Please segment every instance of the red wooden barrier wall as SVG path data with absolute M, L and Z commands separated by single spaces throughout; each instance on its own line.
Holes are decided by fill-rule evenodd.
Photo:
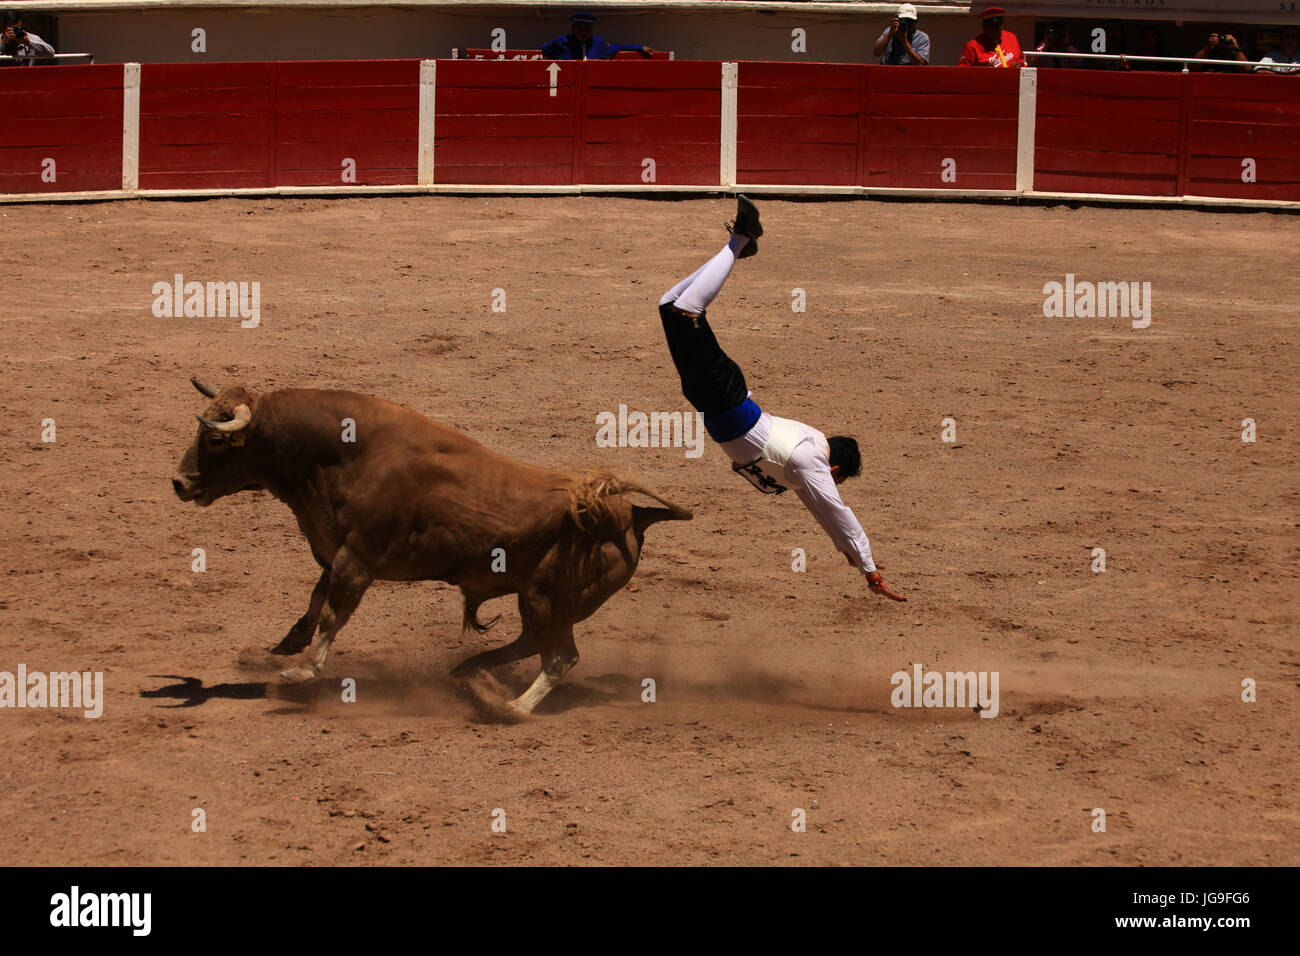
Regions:
M 646 182 L 675 185 L 715 185 L 719 179 L 721 121 L 720 64 L 716 62 L 659 62 L 642 60 L 634 62 L 585 61 L 582 65 L 579 182 L 598 184 L 638 184 Z M 652 159 L 654 178 L 650 180 L 643 161 Z
M 862 118 L 865 98 L 864 67 L 855 65 L 748 62 L 739 64 L 737 103 L 737 180 L 743 183 L 852 186 L 861 183 Z
M 366 185 L 409 185 L 417 182 L 419 106 L 419 61 L 408 60 L 334 62 L 284 62 L 276 65 L 276 158 L 275 181 L 277 185 L 339 185 L 348 181 Z M 355 179 L 344 180 L 344 160 L 353 160 Z
M 1080 192 L 1125 195 L 1175 196 L 1179 194 L 1180 148 L 1186 77 L 1176 73 L 1115 73 L 1089 70 L 1043 69 L 1038 74 L 1034 189 L 1042 191 Z
M 51 68 L 11 68 L 0 70 L 0 193 L 61 192 L 122 188 L 123 67 L 88 65 Z
M 1247 199 L 1300 200 L 1300 92 L 1294 77 L 1272 75 L 1190 74 L 1188 80 L 1188 124 L 1186 138 L 1186 194 Z M 1243 160 L 1254 159 L 1254 182 L 1243 182 Z
M 582 63 L 560 63 L 555 73 L 555 95 L 551 95 L 549 63 L 541 61 L 486 61 L 454 60 L 438 62 L 435 108 L 435 174 L 437 182 L 473 184 L 571 184 L 576 182 L 577 89 Z
M 446 61 L 436 64 L 435 181 L 444 184 L 560 185 L 720 185 L 722 70 L 716 61 Z M 140 75 L 139 185 L 143 189 L 263 188 L 283 185 L 416 184 L 419 134 L 420 64 L 410 61 L 371 61 L 144 65 Z M 738 183 L 760 184 L 1015 190 L 1020 76 L 1012 71 L 748 62 L 738 64 L 736 157 Z M 1300 100 L 1294 78 L 1252 75 L 1116 73 L 1067 69 L 1039 71 L 1034 159 L 1036 191 L 1300 201 Z M 116 189 L 122 186 L 123 68 L 115 65 L 0 70 L 0 193 L 29 193 Z M 345 178 L 345 159 L 355 162 L 355 178 Z M 943 176 L 948 159 L 955 176 Z
M 865 130 L 865 171 L 863 186 L 948 189 L 1015 189 L 1019 92 L 1019 74 L 1013 70 L 971 70 L 958 67 L 905 68 L 870 66 L 864 68 L 867 75 Z M 945 163 L 950 159 L 948 178 L 944 177 Z
M 274 186 L 275 150 L 274 63 L 204 63 L 196 64 L 144 64 L 141 69 L 140 116 L 140 189 L 248 188 Z

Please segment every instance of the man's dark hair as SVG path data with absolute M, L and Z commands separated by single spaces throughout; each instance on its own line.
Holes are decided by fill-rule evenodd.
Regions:
M 835 436 L 828 439 L 829 451 L 829 461 L 832 466 L 839 465 L 839 475 L 846 479 L 859 475 L 861 470 L 861 458 L 857 442 L 854 438 L 843 436 Z
M 0 26 L 7 27 L 15 23 L 21 22 L 23 18 L 23 13 L 13 10 L 6 10 L 0 18 Z

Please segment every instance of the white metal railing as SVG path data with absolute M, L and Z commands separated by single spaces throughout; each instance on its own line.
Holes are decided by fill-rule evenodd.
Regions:
M 80 64 L 94 64 L 94 55 L 90 53 L 68 53 L 42 56 L 38 55 L 0 55 L 0 66 L 25 65 L 32 63 L 46 64 L 51 63 Z
M 1238 67 L 1256 67 L 1260 66 L 1276 68 L 1278 72 L 1288 72 L 1300 71 L 1300 65 L 1278 63 L 1270 61 L 1248 61 L 1190 57 L 1179 58 L 1121 54 L 1092 54 L 1029 50 L 1024 50 L 1024 56 L 1053 57 L 1068 59 L 1088 60 L 1169 63 L 1181 64 L 1183 73 L 1190 72 L 1189 65 L 1193 63 L 1226 65 Z

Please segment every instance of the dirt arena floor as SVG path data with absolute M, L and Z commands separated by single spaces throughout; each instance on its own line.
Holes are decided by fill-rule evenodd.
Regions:
M 0 512 L 0 671 L 102 670 L 107 688 L 101 719 L 66 710 L 0 709 L 0 864 L 1300 864 L 1297 423 L 1300 278 L 1293 216 L 1177 210 L 858 202 L 761 203 L 767 233 L 758 258 L 740 262 L 709 316 L 765 409 L 860 438 L 865 474 L 842 488 L 905 605 L 872 596 L 793 495 L 765 499 L 732 473 L 719 449 L 596 447 L 600 411 L 684 409 L 654 308 L 660 293 L 721 246 L 734 203 L 588 197 L 229 200 L 0 207 L 4 275 Z M 396 400 L 515 458 L 561 468 L 613 468 L 696 510 L 695 520 L 653 526 L 635 580 L 576 630 L 582 661 L 530 722 L 508 726 L 484 720 L 446 672 L 463 658 L 517 634 L 514 599 L 492 602 L 503 621 L 487 637 L 460 633 L 460 593 L 444 584 L 375 584 L 339 638 L 320 682 L 301 688 L 278 680 L 287 660 L 267 653 L 305 609 L 318 571 L 288 509 L 266 493 L 243 493 L 202 509 L 177 501 L 169 482 L 206 403 L 188 384 L 191 374 L 218 386 L 347 388 Z M 261 282 L 260 327 L 242 330 L 236 318 L 155 318 L 152 287 L 179 272 L 188 280 Z M 999 673 L 999 712 L 892 707 L 890 675 L 913 668 Z M 1120 318 L 1045 318 L 1043 285 L 1078 280 L 1151 282 L 1151 327 Z M 501 673 L 517 692 L 536 674 L 535 658 Z M 192 548 L 206 549 L 207 571 L 191 571 Z M 345 677 L 357 681 L 356 703 L 341 700 Z M 1258 441 L 1242 442 L 1244 418 L 1255 419 Z M 493 289 L 505 289 L 506 313 L 492 312 Z M 641 701 L 645 677 L 656 680 L 656 702 Z

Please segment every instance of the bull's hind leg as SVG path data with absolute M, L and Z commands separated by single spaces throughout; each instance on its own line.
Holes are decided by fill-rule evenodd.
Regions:
M 572 625 L 568 625 L 562 628 L 553 629 L 548 633 L 546 642 L 549 646 L 541 652 L 542 670 L 529 688 L 517 698 L 506 705 L 520 714 L 527 715 L 542 701 L 579 660 L 579 653 L 573 639 Z
M 358 605 L 372 579 L 345 547 L 339 549 L 331 566 L 324 605 L 320 613 L 319 630 L 309 650 L 309 662 L 284 671 L 281 676 L 296 683 L 315 678 L 327 659 L 330 647 L 336 634 L 346 623 Z

